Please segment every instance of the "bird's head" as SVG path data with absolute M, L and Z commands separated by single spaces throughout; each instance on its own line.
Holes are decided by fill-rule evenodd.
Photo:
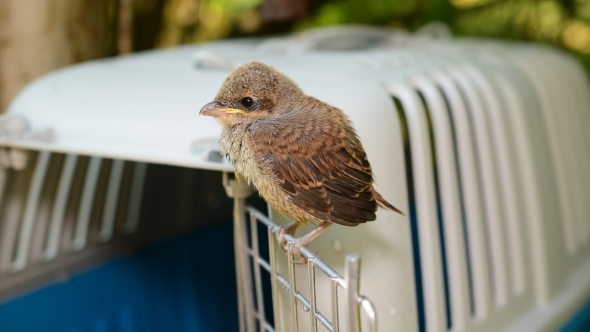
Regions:
M 241 123 L 248 123 L 260 119 L 280 115 L 292 109 L 291 105 L 296 105 L 298 100 L 304 96 L 297 84 L 280 72 L 272 67 L 258 62 L 250 62 L 237 68 L 226 78 L 217 94 L 215 100 L 203 106 L 199 114 L 217 117 L 222 124 L 228 126 Z

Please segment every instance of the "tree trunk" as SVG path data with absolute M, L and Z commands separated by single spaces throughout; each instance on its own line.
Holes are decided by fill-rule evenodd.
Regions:
M 109 33 L 110 23 L 108 12 L 114 1 L 96 0 L 46 0 L 40 1 L 0 0 L 0 111 L 4 112 L 11 101 L 24 86 L 42 74 L 67 65 L 109 55 L 112 51 L 113 37 Z

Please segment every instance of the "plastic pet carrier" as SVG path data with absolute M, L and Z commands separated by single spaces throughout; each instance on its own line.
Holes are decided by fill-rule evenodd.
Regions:
M 93 61 L 59 70 L 38 79 L 21 92 L 0 121 L 0 331 L 382 331 L 585 331 L 590 325 L 583 309 L 590 296 L 590 87 L 581 67 L 568 55 L 552 48 L 531 44 L 450 38 L 442 26 L 429 26 L 415 34 L 361 27 L 322 29 L 280 38 L 232 40 Z M 353 121 L 373 167 L 379 192 L 408 216 L 380 210 L 376 221 L 356 227 L 332 227 L 302 251 L 309 263 L 299 266 L 277 246 L 276 230 L 288 221 L 267 207 L 250 186 L 233 178 L 232 167 L 220 154 L 218 144 L 221 128 L 215 119 L 198 116 L 200 107 L 211 100 L 232 67 L 254 60 L 271 64 L 291 77 L 309 94 L 344 110 Z

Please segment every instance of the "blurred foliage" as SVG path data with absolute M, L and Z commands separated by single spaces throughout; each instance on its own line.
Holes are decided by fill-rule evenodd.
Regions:
M 431 21 L 444 21 L 457 36 L 474 36 L 538 42 L 554 45 L 570 51 L 581 59 L 586 68 L 590 70 L 590 0 L 360 0 L 306 0 L 307 16 L 286 21 L 275 21 L 264 18 L 262 7 L 265 0 L 134 0 L 134 44 L 136 50 L 158 47 L 170 47 L 178 44 L 200 42 L 231 37 L 285 33 L 313 27 L 357 23 L 388 26 L 413 30 Z

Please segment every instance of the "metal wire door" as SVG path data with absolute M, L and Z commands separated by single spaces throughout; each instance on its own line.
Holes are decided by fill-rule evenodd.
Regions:
M 343 276 L 337 272 L 307 248 L 301 248 L 301 253 L 307 260 L 307 278 L 308 294 L 304 294 L 298 290 L 295 269 L 306 267 L 296 263 L 292 254 L 288 259 L 288 275 L 284 276 L 277 271 L 277 251 L 279 226 L 259 211 L 245 205 L 245 198 L 254 191 L 246 182 L 230 178 L 229 174 L 224 173 L 223 182 L 229 196 L 234 198 L 234 233 L 238 298 L 240 325 L 240 332 L 268 331 L 270 332 L 281 331 L 282 322 L 285 317 L 281 317 L 279 292 L 286 291 L 290 297 L 291 324 L 283 332 L 292 331 L 296 332 L 303 331 L 299 325 L 300 315 L 309 315 L 311 331 L 315 332 L 321 329 L 333 332 L 341 331 L 354 332 L 361 332 L 361 313 L 369 331 L 377 332 L 377 315 L 375 307 L 369 299 L 360 294 L 360 268 L 361 260 L 358 255 L 347 255 Z M 317 309 L 316 275 L 318 271 L 326 275 L 331 281 L 330 313 L 324 313 Z M 274 324 L 270 323 L 265 315 L 262 270 L 266 270 L 270 275 Z M 257 229 L 259 222 L 266 226 L 268 234 L 269 256 L 268 262 L 261 255 Z M 339 291 L 343 292 L 343 309 L 339 304 Z M 288 245 L 292 244 L 293 238 L 287 234 Z

